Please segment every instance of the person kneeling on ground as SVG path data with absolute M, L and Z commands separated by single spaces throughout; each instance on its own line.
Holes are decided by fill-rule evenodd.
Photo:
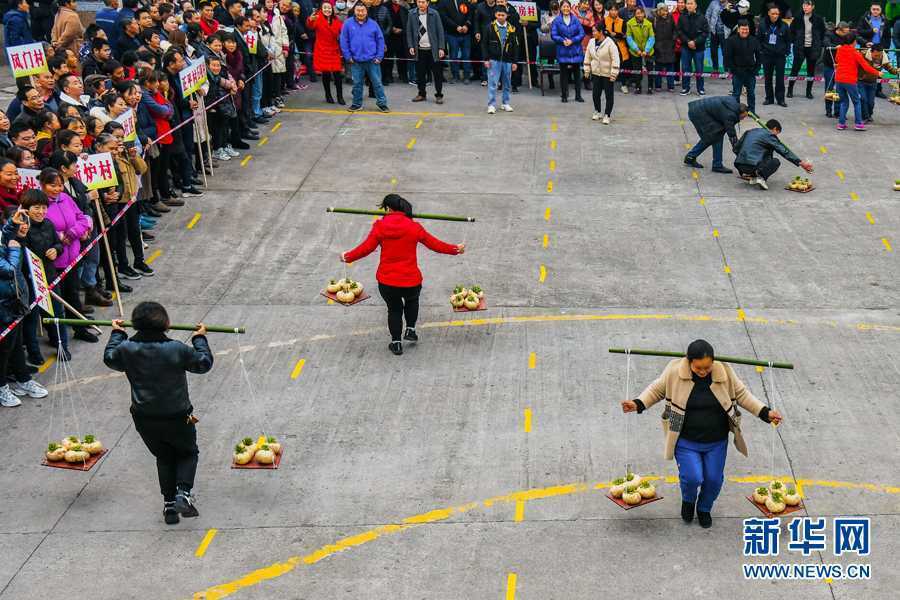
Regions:
M 213 367 L 213 357 L 206 338 L 206 327 L 200 322 L 191 339 L 192 347 L 168 338 L 165 334 L 171 323 L 164 306 L 154 302 L 141 302 L 132 311 L 132 321 L 137 333 L 129 339 L 124 329 L 122 320 L 114 320 L 112 332 L 104 353 L 104 363 L 111 369 L 125 373 L 131 386 L 131 412 L 135 427 L 148 449 L 156 458 L 159 482 L 164 501 L 164 519 L 167 524 L 179 523 L 179 514 L 185 517 L 199 517 L 191 492 L 193 488 L 199 453 L 196 441 L 195 419 L 189 396 L 186 373 L 206 374 Z
M 787 148 L 777 137 L 782 131 L 781 123 L 774 119 L 770 119 L 766 124 L 766 129 L 759 128 L 746 131 L 735 147 L 736 157 L 735 166 L 741 175 L 749 177 L 748 183 L 758 185 L 763 189 L 769 189 L 766 180 L 778 170 L 781 162 L 772 155 L 776 152 L 795 165 L 802 167 L 807 172 L 813 172 L 813 165 L 807 160 L 802 160 Z

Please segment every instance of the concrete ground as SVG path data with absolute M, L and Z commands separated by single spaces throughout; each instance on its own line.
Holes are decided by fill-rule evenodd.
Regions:
M 153 463 L 129 421 L 127 382 L 101 365 L 101 347 L 75 343 L 70 380 L 52 366 L 39 378 L 53 388 L 50 398 L 0 412 L 10 456 L 0 474 L 0 598 L 157 598 L 586 599 L 618 594 L 655 598 L 876 599 L 896 597 L 900 524 L 900 419 L 891 407 L 900 373 L 899 195 L 890 189 L 898 172 L 898 109 L 880 100 L 870 132 L 836 132 L 819 99 L 761 112 L 785 123 L 784 142 L 815 163 L 815 192 L 802 196 L 782 189 L 798 169 L 782 168 L 766 193 L 728 176 L 684 168 L 681 155 L 696 136 L 686 118 L 688 100 L 675 95 L 617 96 L 612 126 L 590 122 L 590 107 L 524 91 L 513 97 L 515 113 L 487 116 L 483 87 L 448 85 L 445 105 L 409 103 L 415 89 L 403 84 L 388 87 L 393 114 L 350 114 L 323 102 L 320 86 L 295 93 L 247 162 L 231 161 L 218 170 L 208 193 L 162 219 L 151 253 L 158 276 L 136 284 L 125 311 L 144 298 L 163 301 L 176 321 L 247 326 L 245 336 L 211 335 L 218 361 L 210 375 L 190 377 L 202 452 L 196 491 L 202 517 L 164 526 Z M 663 460 L 658 413 L 624 417 L 617 402 L 640 391 L 665 366 L 665 359 L 635 357 L 628 391 L 624 357 L 607 353 L 610 346 L 680 350 L 697 337 L 709 339 L 720 353 L 796 363 L 793 372 L 735 368 L 756 396 L 782 411 L 786 421 L 777 431 L 746 415 L 749 459 L 731 450 L 712 530 L 682 524 L 675 463 Z M 425 222 L 432 233 L 471 250 L 459 258 L 419 252 L 425 278 L 418 342 L 397 358 L 388 352 L 384 305 L 377 296 L 351 309 L 327 304 L 318 293 L 328 278 L 344 275 L 337 256 L 366 236 L 369 218 L 326 214 L 326 206 L 372 207 L 390 190 L 408 197 L 419 211 L 477 216 L 476 224 Z M 772 473 L 801 482 L 809 516 L 863 515 L 872 518 L 872 555 L 865 557 L 782 551 L 778 558 L 744 559 L 741 519 L 760 515 L 744 498 Z M 743 579 L 743 563 L 870 563 L 873 575 L 866 581 L 758 582 Z M 112 451 L 87 474 L 40 467 L 42 447 L 75 429 L 97 433 Z M 657 480 L 663 501 L 625 513 L 605 498 L 605 483 L 622 472 L 626 460 Z M 278 471 L 230 470 L 230 449 L 239 438 L 264 432 L 283 438 L 286 456 Z M 447 298 L 452 285 L 473 282 L 486 287 L 489 311 L 476 314 L 451 314 Z M 374 292 L 376 256 L 349 266 L 349 274 Z M 710 83 L 709 94 L 725 93 L 725 83 Z

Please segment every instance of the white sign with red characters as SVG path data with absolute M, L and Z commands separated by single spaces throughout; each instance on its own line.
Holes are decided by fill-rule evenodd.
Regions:
M 124 141 L 127 142 L 134 142 L 137 138 L 135 119 L 135 114 L 133 110 L 129 108 L 115 120 L 117 123 L 121 124 L 125 132 Z
M 538 22 L 538 11 L 536 2 L 527 2 L 511 1 L 507 3 L 517 10 L 521 21 L 528 22 Z
M 80 158 L 76 166 L 75 176 L 90 190 L 99 189 L 118 185 L 118 182 L 112 156 L 108 153 L 93 154 Z
M 249 30 L 243 34 L 244 40 L 249 50 L 249 54 L 257 54 L 258 40 L 259 42 L 258 36 L 256 31 Z
M 183 97 L 187 97 L 199 90 L 202 85 L 206 83 L 207 79 L 206 64 L 202 58 L 191 63 L 179 72 L 180 81 L 183 92 Z
M 42 43 L 32 43 L 6 48 L 8 61 L 12 69 L 14 78 L 31 75 L 44 72 L 48 72 L 48 67 Z
M 50 293 L 50 289 L 41 258 L 26 248 L 25 250 L 28 262 L 30 276 L 37 303 L 42 309 L 51 316 L 54 316 Z
M 38 177 L 41 171 L 33 169 L 19 168 L 17 170 L 19 177 L 19 181 L 17 185 L 17 193 L 28 189 L 39 189 Z

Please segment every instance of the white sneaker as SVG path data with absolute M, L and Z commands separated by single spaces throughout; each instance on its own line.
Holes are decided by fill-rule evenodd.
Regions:
M 610 123 L 610 119 L 609 115 L 604 115 L 602 121 L 603 124 L 605 125 L 609 125 Z
M 621 87 L 620 85 L 620 91 L 623 95 L 627 95 L 629 92 L 629 90 L 627 86 L 626 85 L 622 85 Z
M 595 121 L 601 120 L 600 119 L 600 113 L 596 112 L 594 112 L 592 116 L 592 120 Z
M 11 393 L 17 396 L 22 396 L 26 395 L 32 398 L 39 399 L 47 396 L 49 392 L 44 387 L 34 380 L 30 380 L 23 383 L 11 382 L 8 386 Z
M 769 189 L 767 183 L 765 179 L 761 177 L 757 177 L 755 182 L 760 188 L 764 190 L 768 190 Z
M 267 107 L 263 109 L 263 113 L 267 116 L 271 117 L 275 115 L 278 111 L 273 107 Z
M 233 148 L 230 144 L 226 146 L 225 145 L 224 150 L 225 152 L 232 157 L 236 157 L 240 156 L 239 152 L 233 149 Z
M 488 86 L 487 85 L 487 81 L 486 80 L 482 80 L 481 82 L 481 86 L 484 87 Z
M 513 108 L 508 104 L 502 104 L 501 106 L 501 110 L 507 112 L 513 112 Z
M 230 161 L 231 157 L 225 150 L 224 148 L 220 148 L 220 149 L 214 152 L 214 157 L 221 161 Z
M 495 114 L 496 112 L 496 107 L 492 105 L 489 105 L 487 109 L 487 113 L 490 114 Z
M 21 401 L 17 397 L 11 393 L 10 388 L 7 384 L 6 386 L 0 387 L 0 406 L 7 407 L 16 407 L 21 405 Z

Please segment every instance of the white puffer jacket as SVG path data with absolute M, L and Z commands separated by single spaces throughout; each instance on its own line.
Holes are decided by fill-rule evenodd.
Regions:
M 585 50 L 584 65 L 584 71 L 586 76 L 593 75 L 609 78 L 617 78 L 620 68 L 620 59 L 618 49 L 613 39 L 607 36 L 599 45 L 592 37 Z

